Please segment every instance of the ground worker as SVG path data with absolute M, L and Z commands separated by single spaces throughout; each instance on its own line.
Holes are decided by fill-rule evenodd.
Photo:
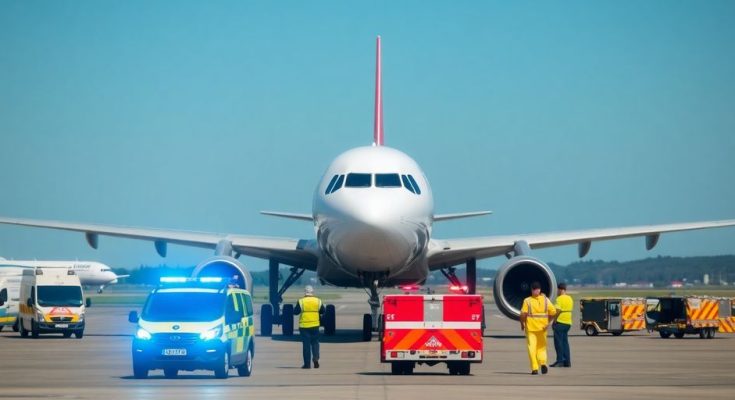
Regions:
M 314 368 L 319 368 L 319 339 L 320 317 L 325 312 L 325 308 L 321 300 L 314 295 L 314 289 L 310 284 L 305 287 L 305 294 L 297 303 L 294 310 L 294 315 L 300 315 L 299 320 L 299 329 L 302 340 L 303 348 L 303 363 L 302 368 L 307 369 L 311 368 L 311 362 L 313 361 Z
M 531 285 L 531 296 L 524 299 L 520 317 L 521 329 L 525 331 L 526 335 L 528 353 L 531 366 L 532 374 L 537 376 L 540 365 L 542 374 L 548 373 L 547 360 L 547 330 L 549 323 L 554 317 L 556 313 L 556 309 L 547 297 L 541 293 L 541 286 L 539 282 L 533 282 Z
M 573 298 L 566 293 L 567 286 L 563 282 L 558 284 L 558 295 L 556 299 L 555 306 L 557 310 L 556 318 L 552 327 L 554 335 L 554 344 L 556 355 L 556 360 L 550 367 L 571 367 L 570 350 L 568 339 L 568 333 L 572 324 Z

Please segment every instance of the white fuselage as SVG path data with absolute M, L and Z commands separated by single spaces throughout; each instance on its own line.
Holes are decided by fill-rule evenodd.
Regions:
M 100 286 L 110 284 L 117 283 L 118 276 L 106 265 L 98 262 L 88 261 L 48 261 L 26 260 L 0 260 L 0 276 L 5 275 L 21 275 L 23 270 L 36 267 L 57 268 L 65 268 L 72 269 L 79 278 L 82 285 L 87 285 Z
M 395 149 L 383 146 L 369 146 L 351 149 L 337 157 L 331 164 L 317 187 L 314 197 L 313 212 L 316 235 L 323 258 L 319 263 L 318 272 L 321 278 L 335 284 L 344 284 L 353 281 L 380 280 L 383 285 L 424 280 L 428 272 L 425 256 L 431 233 L 433 214 L 433 197 L 428 181 L 416 162 L 405 154 Z M 334 268 L 339 269 L 341 273 L 335 273 Z

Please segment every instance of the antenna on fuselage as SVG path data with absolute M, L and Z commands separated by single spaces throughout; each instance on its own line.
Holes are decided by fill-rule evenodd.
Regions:
M 384 143 L 383 116 L 382 91 L 382 82 L 381 59 L 381 37 L 377 35 L 376 46 L 376 76 L 375 99 L 374 122 L 374 146 L 382 146 Z

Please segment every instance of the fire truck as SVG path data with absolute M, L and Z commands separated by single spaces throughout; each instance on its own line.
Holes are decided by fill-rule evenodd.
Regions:
M 650 331 L 658 331 L 661 338 L 669 338 L 672 334 L 677 338 L 683 338 L 685 334 L 697 334 L 702 338 L 712 339 L 720 327 L 720 311 L 730 314 L 730 300 L 706 296 L 668 296 L 647 298 L 647 326 Z M 723 308 L 719 304 L 723 302 Z
M 483 344 L 482 333 L 483 310 L 482 295 L 386 295 L 383 301 L 383 322 L 381 332 L 381 363 L 391 363 L 391 372 L 395 375 L 405 375 L 412 374 L 416 364 L 425 364 L 431 366 L 444 362 L 448 367 L 450 375 L 469 375 L 471 363 L 482 363 Z
M 735 298 L 720 298 L 720 305 L 719 316 L 720 324 L 718 332 L 723 333 L 735 333 Z

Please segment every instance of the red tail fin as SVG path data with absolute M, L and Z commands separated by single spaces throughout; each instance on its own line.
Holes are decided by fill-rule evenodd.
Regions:
M 374 144 L 381 147 L 384 143 L 383 119 L 382 88 L 381 55 L 381 39 L 379 35 L 377 38 L 376 55 L 376 80 L 374 122 Z

